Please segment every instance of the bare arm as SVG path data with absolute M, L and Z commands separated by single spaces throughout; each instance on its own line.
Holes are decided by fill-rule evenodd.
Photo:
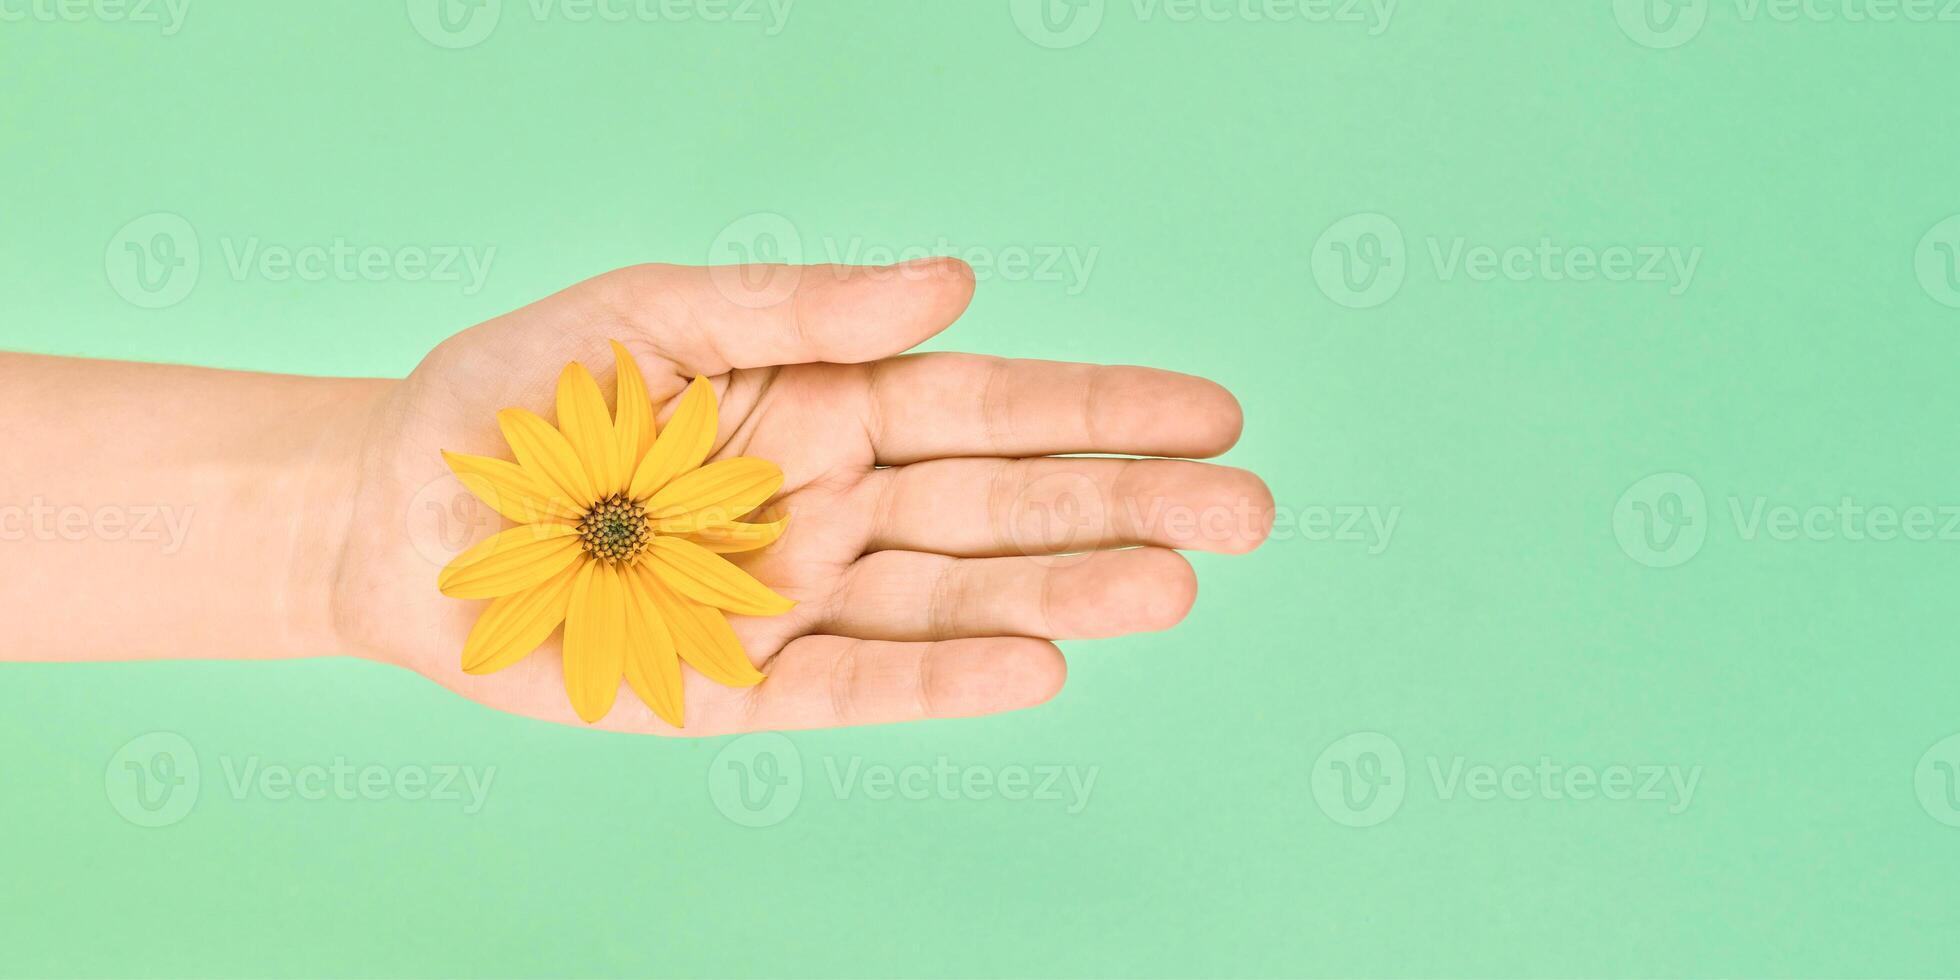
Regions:
M 332 563 L 352 502 L 354 457 L 366 419 L 393 382 L 271 375 L 0 353 L 0 622 L 0 660 L 79 661 L 193 657 L 262 658 L 335 654 L 328 612 Z

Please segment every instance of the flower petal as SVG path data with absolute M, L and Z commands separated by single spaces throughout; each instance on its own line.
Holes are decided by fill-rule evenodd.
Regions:
M 654 441 L 656 430 L 650 399 L 644 378 L 633 356 L 617 341 L 611 341 L 617 373 L 614 424 L 623 474 L 630 478 Z
M 498 412 L 498 420 L 506 440 L 523 467 L 556 487 L 568 500 L 581 509 L 589 507 L 596 499 L 590 479 L 571 444 L 561 432 L 534 413 L 519 407 Z
M 677 728 L 684 727 L 683 679 L 672 634 L 637 573 L 625 576 L 628 595 L 627 612 L 627 644 L 625 672 L 628 683 L 640 698 L 658 717 Z
M 743 615 L 772 616 L 786 612 L 796 605 L 794 601 L 778 595 L 741 568 L 701 546 L 677 537 L 663 535 L 654 537 L 647 559 L 662 581 L 683 596 L 713 607 Z
M 475 599 L 497 598 L 524 590 L 552 577 L 569 565 L 582 553 L 575 528 L 560 524 L 537 524 L 507 529 L 475 545 L 456 558 L 438 576 L 438 587 L 442 593 L 454 598 Z
M 576 562 L 553 577 L 526 590 L 494 600 L 476 622 L 466 641 L 461 660 L 462 669 L 469 674 L 490 674 L 517 663 L 540 646 L 565 619 L 572 591 L 580 566 Z
M 581 719 L 592 724 L 603 718 L 610 710 L 616 698 L 623 673 L 626 635 L 626 595 L 619 571 L 601 561 L 586 562 L 574 584 L 565 626 L 563 675 L 568 698 Z
M 700 545 L 712 552 L 725 554 L 752 551 L 766 547 L 779 538 L 786 528 L 789 518 L 786 516 L 775 521 L 766 523 L 749 523 L 733 522 L 704 528 L 687 534 L 686 539 Z
M 504 516 L 522 525 L 550 521 L 577 521 L 579 510 L 564 498 L 562 491 L 518 464 L 503 460 L 444 451 L 443 457 L 459 480 L 471 494 Z
M 773 463 L 755 457 L 734 457 L 709 464 L 676 479 L 646 501 L 644 505 L 655 531 L 670 534 L 683 534 L 734 521 L 760 507 L 781 488 L 784 478 L 782 471 Z
M 766 678 L 750 661 L 722 613 L 672 592 L 646 565 L 637 565 L 634 570 L 640 575 L 640 583 L 669 627 L 679 656 L 712 681 L 729 687 L 751 687 Z
M 688 386 L 674 415 L 660 432 L 651 447 L 634 472 L 628 495 L 636 499 L 645 499 L 679 476 L 700 466 L 712 449 L 718 423 L 718 405 L 712 385 L 703 377 L 696 377 Z
M 614 432 L 611 416 L 595 379 L 582 364 L 573 361 L 561 372 L 556 391 L 557 410 L 559 427 L 581 462 L 596 494 L 601 497 L 624 491 L 626 480 L 618 455 L 618 442 Z

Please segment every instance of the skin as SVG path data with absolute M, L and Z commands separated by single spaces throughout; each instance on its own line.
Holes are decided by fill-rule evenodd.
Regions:
M 1228 450 L 1241 433 L 1241 409 L 1226 389 L 1203 379 L 1157 370 L 906 351 L 953 323 L 973 296 L 972 271 L 952 258 L 888 267 L 632 267 L 601 276 L 449 338 L 403 380 L 306 378 L 0 354 L 0 619 L 11 624 L 0 659 L 58 661 L 359 655 L 411 669 L 489 708 L 579 725 L 563 691 L 558 637 L 515 666 L 485 677 L 463 674 L 458 653 L 484 603 L 441 597 L 434 576 L 451 555 L 504 525 L 465 498 L 440 458 L 441 449 L 510 459 L 493 417 L 516 405 L 553 418 L 553 383 L 567 361 L 584 362 L 613 398 L 612 338 L 634 354 L 664 423 L 690 377 L 707 375 L 721 399 L 715 459 L 753 454 L 781 465 L 787 483 L 765 513 L 791 515 L 788 533 L 767 551 L 730 557 L 799 606 L 780 618 L 730 618 L 767 680 L 752 689 L 722 688 L 686 668 L 687 727 L 673 730 L 624 689 L 600 729 L 692 736 L 980 715 L 1039 705 L 1061 689 L 1067 666 L 1052 640 L 1109 637 L 1173 627 L 1192 607 L 1198 584 L 1180 549 L 1240 553 L 1256 547 L 1272 526 L 1272 496 L 1251 472 L 1192 461 Z

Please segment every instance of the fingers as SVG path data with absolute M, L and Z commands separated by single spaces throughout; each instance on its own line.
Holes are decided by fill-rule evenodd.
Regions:
M 1190 564 L 1175 552 L 1155 547 L 1090 554 L 1063 560 L 1028 558 L 962 559 L 916 552 L 888 551 L 865 556 L 853 565 L 836 593 L 821 627 L 826 632 L 869 639 L 926 640 L 1009 635 L 1062 639 L 1102 638 L 1170 628 L 1185 617 L 1196 597 L 1197 581 Z
M 1224 452 L 1236 442 L 1242 425 L 1241 410 L 1230 392 L 1208 380 L 1161 370 L 997 358 L 966 354 L 934 353 L 896 359 L 874 366 L 868 424 L 879 464 L 890 465 L 955 456 L 1034 456 L 1087 453 L 1206 458 Z
M 972 270 L 961 260 L 945 257 L 883 268 L 834 265 L 690 267 L 651 265 L 623 269 L 592 282 L 593 298 L 631 324 L 656 353 L 676 363 L 685 374 L 716 375 L 730 370 L 816 362 L 863 363 L 900 354 L 946 328 L 964 312 L 974 293 Z
M 769 664 L 769 679 L 753 690 L 739 717 L 712 716 L 704 725 L 723 729 L 780 730 L 875 724 L 931 718 L 967 717 L 1021 709 L 1045 702 L 1061 689 L 1066 677 L 1066 662 L 1052 642 L 1018 637 L 990 637 L 927 643 L 886 642 L 831 636 L 809 636 L 791 643 Z
M 877 497 L 868 551 L 903 550 L 972 557 L 1054 554 L 1138 545 L 1241 554 L 1256 547 L 1270 533 L 1274 511 L 1272 495 L 1260 478 L 1245 470 L 1184 460 L 1079 458 L 998 459 L 967 458 L 933 460 L 877 471 L 868 490 Z

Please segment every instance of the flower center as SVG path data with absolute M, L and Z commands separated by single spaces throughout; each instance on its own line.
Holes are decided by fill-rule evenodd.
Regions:
M 615 494 L 600 501 L 587 511 L 577 526 L 583 550 L 595 558 L 615 565 L 632 560 L 647 547 L 653 536 L 646 513 L 639 503 L 622 494 Z

